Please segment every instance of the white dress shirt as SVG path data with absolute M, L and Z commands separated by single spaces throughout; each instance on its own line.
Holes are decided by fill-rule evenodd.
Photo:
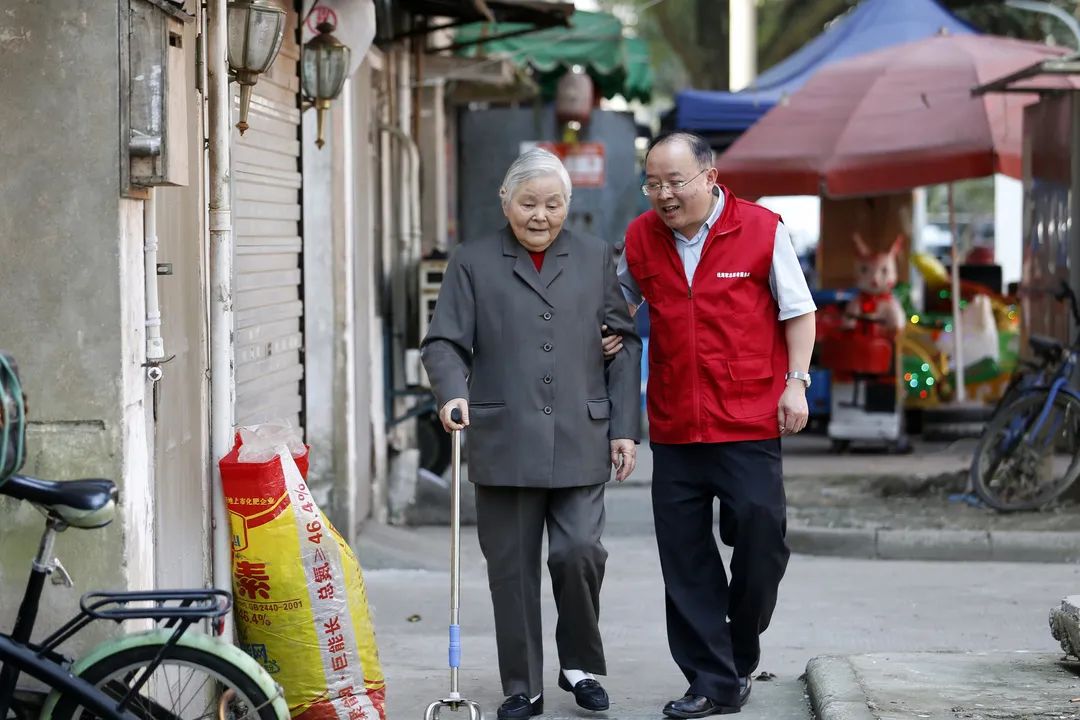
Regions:
M 783 321 L 817 310 L 788 232 L 782 222 L 777 224 L 769 281 L 771 291 L 779 306 L 778 320 Z M 694 274 L 699 263 L 705 240 L 723 211 L 725 199 L 718 187 L 713 191 L 716 197 L 712 211 L 700 229 L 691 239 L 676 231 L 672 231 L 678 253 L 682 261 L 688 285 L 692 287 Z M 618 273 L 624 296 L 629 304 L 635 307 L 641 304 L 643 299 L 636 281 L 630 273 L 625 254 L 619 260 Z

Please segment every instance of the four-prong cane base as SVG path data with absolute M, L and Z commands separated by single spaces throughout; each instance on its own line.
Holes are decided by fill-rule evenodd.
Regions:
M 448 708 L 456 713 L 463 706 L 469 709 L 470 720 L 482 720 L 482 714 L 479 704 L 470 700 L 459 698 L 457 699 L 445 699 L 431 703 L 427 708 L 425 714 L 425 720 L 439 720 L 442 709 Z

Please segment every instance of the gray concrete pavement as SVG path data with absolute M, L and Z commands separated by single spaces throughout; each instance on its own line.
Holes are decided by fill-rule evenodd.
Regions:
M 751 701 L 740 717 L 779 720 L 810 718 L 802 676 L 808 661 L 815 656 L 875 653 L 1020 650 L 1054 654 L 1058 649 L 1047 628 L 1047 610 L 1080 586 L 1080 568 L 1073 565 L 940 562 L 877 561 L 793 555 L 773 623 L 763 639 L 764 655 L 760 670 L 775 673 L 775 680 L 756 683 Z M 449 585 L 447 527 L 404 529 L 368 526 L 355 544 L 364 568 L 388 689 L 390 720 L 420 719 L 427 704 L 447 692 L 446 637 Z M 610 554 L 602 601 L 602 624 L 611 675 L 604 681 L 613 699 L 612 709 L 599 717 L 627 720 L 659 718 L 662 703 L 683 693 L 685 682 L 668 655 L 663 617 L 663 596 L 646 488 L 618 488 L 608 494 L 608 530 L 604 540 Z M 489 720 L 502 699 L 498 686 L 492 616 L 483 563 L 472 527 L 463 532 L 463 693 L 481 703 Z M 554 685 L 557 663 L 553 641 L 554 613 L 549 586 L 545 586 L 544 603 L 548 678 L 546 718 L 557 720 L 589 716 Z
M 1061 663 L 1058 654 L 1015 652 L 991 652 L 987 653 L 887 653 L 840 657 L 823 657 L 812 660 L 806 673 L 815 712 L 821 720 L 914 720 L 924 718 L 939 720 L 1036 720 L 1041 719 L 1074 720 L 1080 717 L 1080 680 L 1075 663 Z

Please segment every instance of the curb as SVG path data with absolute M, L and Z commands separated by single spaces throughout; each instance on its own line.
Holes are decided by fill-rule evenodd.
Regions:
M 879 720 L 868 707 L 866 694 L 852 666 L 843 656 L 821 656 L 809 660 L 806 672 L 806 683 L 811 705 L 818 720 Z
M 810 555 L 847 557 L 864 559 L 1070 563 L 1080 559 L 1080 532 L 1044 531 L 986 531 L 934 529 L 832 528 L 788 525 L 787 540 L 792 552 Z

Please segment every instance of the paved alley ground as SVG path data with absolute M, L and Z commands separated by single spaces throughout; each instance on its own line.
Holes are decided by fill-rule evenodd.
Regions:
M 1047 630 L 1047 612 L 1065 596 L 1080 591 L 1080 567 L 1070 564 L 861 560 L 793 555 L 773 623 L 763 639 L 764 656 L 759 670 L 776 675 L 774 679 L 755 682 L 752 698 L 740 717 L 751 719 L 800 720 L 811 717 L 801 676 L 814 656 L 881 652 L 1027 650 L 1053 654 L 1059 649 Z M 447 527 L 395 528 L 370 524 L 355 544 L 363 565 L 388 686 L 390 720 L 420 720 L 428 703 L 444 696 L 448 688 L 446 641 L 449 584 Z M 647 483 L 635 483 L 609 489 L 605 544 L 610 553 L 602 598 L 602 623 L 610 673 L 604 682 L 612 698 L 612 709 L 598 717 L 626 720 L 661 717 L 660 706 L 685 691 L 685 682 L 668 655 L 663 616 L 663 590 L 654 541 Z M 489 720 L 502 700 L 496 665 L 492 613 L 483 563 L 472 526 L 463 530 L 462 634 L 464 648 L 461 679 L 462 694 L 480 702 Z M 545 717 L 559 720 L 591 716 L 555 686 L 557 663 L 553 641 L 554 609 L 548 584 L 544 595 L 547 678 Z M 445 711 L 443 718 L 463 717 Z

